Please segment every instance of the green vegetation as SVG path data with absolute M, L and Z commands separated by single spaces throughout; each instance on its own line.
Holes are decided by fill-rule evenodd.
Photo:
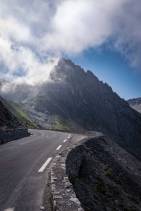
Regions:
M 23 125 L 29 128 L 37 128 L 37 125 L 30 119 L 28 115 L 22 108 L 23 107 L 18 104 L 13 102 L 4 102 L 7 107 L 20 122 L 24 124 Z
M 52 128 L 53 129 L 55 130 L 68 131 L 70 130 L 69 125 L 68 127 L 67 122 L 59 118 L 59 116 L 55 116 L 54 118 L 54 122 Z

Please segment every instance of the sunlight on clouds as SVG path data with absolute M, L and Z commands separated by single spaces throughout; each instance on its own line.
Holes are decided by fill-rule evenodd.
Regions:
M 31 85 L 35 85 L 37 83 L 43 82 L 48 80 L 49 74 L 53 67 L 57 64 L 58 60 L 57 58 L 52 58 L 47 60 L 41 61 L 31 49 L 22 46 L 14 48 L 11 43 L 7 40 L 1 39 L 0 37 L 0 50 L 1 48 L 0 55 L 0 61 L 3 62 L 8 69 L 9 70 L 6 75 L 5 73 L 5 78 L 8 80 L 12 80 L 17 83 L 23 83 L 23 82 Z M 22 75 L 24 76 L 15 77 L 15 71 L 20 68 L 24 69 L 26 74 Z
M 30 41 L 31 37 L 30 33 L 30 29 L 23 24 L 18 22 L 17 20 L 12 17 L 13 18 L 4 19 L 0 19 L 0 36 L 5 38 L 10 39 L 16 42 L 21 41 L 19 42 L 24 41 Z
M 95 0 L 96 1 L 90 0 L 89 1 L 83 0 L 79 0 L 75 1 L 70 0 L 64 1 L 58 6 L 57 11 L 52 21 L 52 29 L 50 33 L 43 37 L 42 44 L 45 43 L 44 48 L 52 50 L 52 49 L 57 50 L 75 53 L 81 52 L 89 47 L 95 47 L 102 44 L 111 34 L 114 26 L 113 27 L 114 22 L 113 22 L 115 14 L 120 7 L 122 6 L 125 1 L 124 0 L 120 0 L 116 2 L 113 0 L 107 0 L 103 1 Z
M 54 64 L 56 64 L 58 57 L 64 54 L 75 54 L 80 53 L 91 47 L 99 47 L 110 39 L 114 37 L 114 42 L 113 47 L 124 55 L 129 61 L 132 64 L 141 66 L 140 58 L 141 48 L 141 32 L 140 28 L 141 10 L 141 3 L 137 0 L 133 1 L 129 0 L 60 0 L 26 0 L 22 1 L 16 0 L 11 1 L 7 0 L 3 1 L 0 1 L 0 63 L 9 70 L 5 73 L 5 77 L 22 84 L 23 80 L 25 83 L 34 84 L 48 80 L 48 76 Z M 44 54 L 57 59 L 50 65 L 50 59 L 44 59 Z M 21 69 L 26 74 L 16 75 L 16 71 Z

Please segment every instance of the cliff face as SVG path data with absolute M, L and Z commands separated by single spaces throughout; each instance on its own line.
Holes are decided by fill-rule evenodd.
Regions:
M 140 157 L 141 147 L 141 115 L 135 111 L 129 106 L 127 102 L 120 98 L 117 94 L 112 91 L 111 87 L 98 80 L 98 79 L 94 74 L 89 71 L 85 72 L 81 67 L 74 64 L 68 60 L 62 59 L 51 73 L 50 77 L 50 81 L 42 86 L 38 95 L 35 102 L 35 109 L 40 112 L 45 113 L 49 115 L 55 115 L 62 119 L 63 122 L 71 123 L 72 128 L 74 122 L 74 129 L 82 128 L 85 130 L 95 130 L 100 131 L 109 136 L 119 143 L 131 152 Z
M 113 210 L 117 211 L 121 210 L 132 211 L 140 211 L 141 205 L 141 163 L 134 157 L 129 153 L 114 142 L 108 138 L 104 137 L 97 138 L 93 138 L 79 145 L 70 152 L 67 158 L 66 163 L 66 172 L 73 187 L 77 197 L 78 197 L 85 211 L 113 211 Z
M 5 104 L 5 103 L 4 99 L 0 98 L 0 144 L 3 143 L 16 139 L 23 137 L 28 135 L 28 131 L 26 127 L 24 127 L 22 123 L 11 113 Z
M 4 104 L 4 101 L 1 97 L 0 99 L 0 129 L 9 129 L 20 127 L 22 125 L 16 118 L 6 107 Z

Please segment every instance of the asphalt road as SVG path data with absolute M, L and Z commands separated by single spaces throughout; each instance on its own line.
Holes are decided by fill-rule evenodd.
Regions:
M 13 141 L 6 144 L 0 146 L 0 211 L 39 211 L 42 204 L 42 199 L 44 190 L 47 180 L 47 171 L 50 165 L 52 159 L 61 149 L 61 148 L 65 143 L 65 139 L 69 138 L 69 134 L 65 133 L 48 131 L 42 130 L 31 130 L 32 136 Z

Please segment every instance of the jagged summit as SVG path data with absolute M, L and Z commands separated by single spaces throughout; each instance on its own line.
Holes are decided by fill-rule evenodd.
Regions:
M 57 116 L 67 123 L 75 123 L 74 129 L 78 130 L 76 125 L 85 130 L 95 130 L 100 131 L 108 135 L 123 146 L 124 146 L 134 153 L 140 155 L 141 149 L 141 115 L 129 107 L 128 103 L 122 99 L 114 92 L 110 86 L 98 80 L 98 79 L 92 72 L 83 70 L 80 66 L 76 65 L 71 61 L 66 59 L 61 59 L 58 64 L 54 69 L 51 74 L 52 82 L 49 82 L 43 85 L 36 99 L 35 109 L 40 112 L 46 113 Z
M 53 70 L 50 75 L 50 77 L 53 81 L 58 82 L 60 81 L 62 84 L 62 82 L 73 83 L 78 80 L 80 80 L 80 83 L 82 83 L 84 82 L 86 78 L 90 80 L 95 80 L 95 84 L 97 84 L 98 85 L 100 81 L 98 79 L 94 74 L 94 73 L 89 70 L 85 70 L 81 67 L 78 65 L 74 64 L 71 60 L 63 58 L 61 58 L 58 62 L 58 63 Z
M 61 58 L 58 62 L 58 63 L 54 68 L 51 73 L 50 76 L 52 80 L 58 81 L 62 79 L 62 80 L 66 80 L 70 79 L 74 75 L 82 74 L 80 75 L 83 76 L 86 74 L 84 70 L 79 66 L 74 64 L 71 60 L 63 58 Z
M 78 65 L 76 65 L 69 59 L 63 57 L 61 58 L 60 58 L 57 65 L 60 66 L 65 65 L 74 66 L 72 67 L 76 66 Z

